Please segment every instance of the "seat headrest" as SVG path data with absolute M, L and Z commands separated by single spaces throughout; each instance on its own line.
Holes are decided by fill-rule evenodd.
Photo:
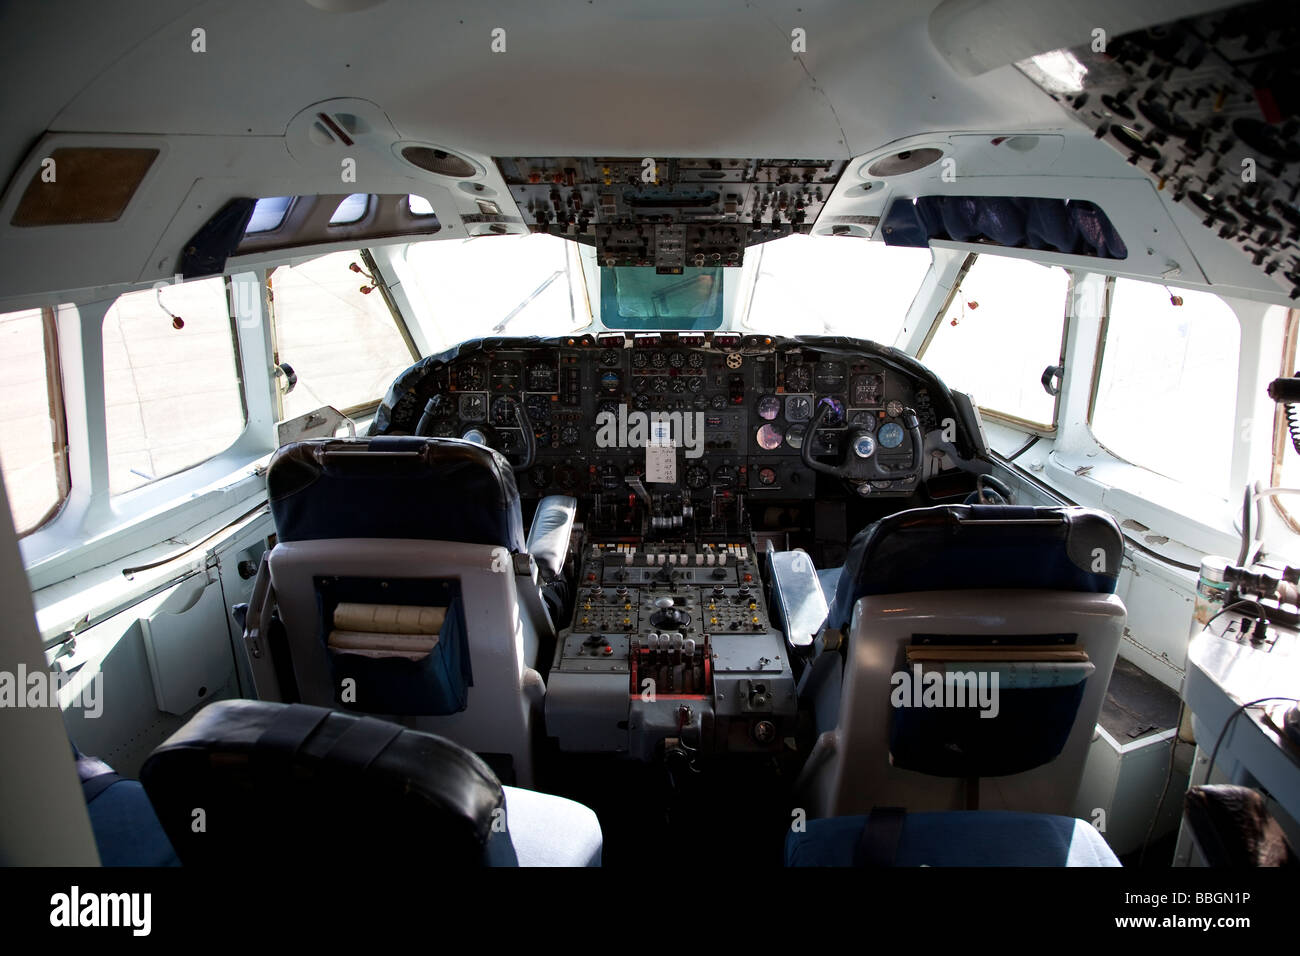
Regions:
M 482 445 L 458 439 L 382 436 L 351 440 L 326 439 L 297 442 L 282 446 L 271 459 L 267 474 L 268 494 L 279 540 L 289 541 L 341 538 L 395 538 L 500 545 L 514 552 L 525 551 L 522 517 L 513 471 L 502 455 Z
M 948 505 L 902 511 L 873 523 L 855 537 L 838 584 L 828 623 L 836 628 L 848 625 L 856 599 L 866 595 L 956 589 L 1038 589 L 1114 593 L 1121 565 L 1124 541 L 1115 519 L 1101 511 L 1077 507 L 1037 507 L 994 505 Z
M 209 704 L 153 752 L 141 768 L 141 782 L 184 865 L 243 865 L 262 861 L 351 869 L 360 863 L 481 866 L 496 817 L 504 820 L 504 794 L 498 779 L 479 757 L 449 740 L 382 721 L 316 707 L 236 699 Z M 196 813 L 201 810 L 203 827 L 198 829 Z

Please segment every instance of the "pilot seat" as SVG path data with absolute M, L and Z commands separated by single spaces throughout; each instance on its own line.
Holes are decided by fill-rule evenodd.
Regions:
M 527 541 L 512 468 L 500 454 L 478 443 L 447 438 L 375 437 L 366 439 L 301 441 L 281 447 L 270 462 L 266 483 L 278 541 L 264 559 L 245 618 L 244 646 L 258 697 L 380 715 L 449 738 L 485 757 L 506 780 L 527 786 L 533 781 L 533 747 L 541 732 L 544 669 L 568 595 L 563 571 L 577 502 L 563 495 L 542 499 Z

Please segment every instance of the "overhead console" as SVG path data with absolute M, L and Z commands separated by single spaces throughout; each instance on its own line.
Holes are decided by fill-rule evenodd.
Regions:
M 655 267 L 658 273 L 677 274 L 687 267 L 736 267 L 742 265 L 745 247 L 798 232 L 808 233 L 846 166 L 845 161 L 684 158 L 672 159 L 632 158 L 519 157 L 495 160 L 522 213 L 535 231 L 552 233 L 597 246 L 597 262 L 606 267 Z

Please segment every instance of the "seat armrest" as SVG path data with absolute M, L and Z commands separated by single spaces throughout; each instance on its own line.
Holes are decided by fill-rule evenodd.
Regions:
M 543 577 L 548 580 L 560 576 L 567 556 L 569 541 L 576 514 L 577 500 L 572 496 L 554 495 L 543 498 L 539 503 L 531 524 L 527 541 L 527 549 L 543 572 Z
M 826 620 L 828 608 L 817 572 L 809 555 L 804 551 L 798 549 L 790 551 L 774 551 L 769 553 L 769 574 L 772 590 L 772 607 L 791 647 L 795 649 L 811 648 L 815 634 L 819 632 Z

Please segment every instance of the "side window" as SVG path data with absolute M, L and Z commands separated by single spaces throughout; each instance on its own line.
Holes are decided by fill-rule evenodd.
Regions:
M 1044 371 L 1061 364 L 1064 347 L 1065 314 L 1070 277 L 1064 269 L 1001 256 L 979 255 L 961 282 L 920 359 L 951 387 L 972 394 L 983 412 L 1025 423 L 1043 431 L 1054 428 L 1057 398 L 1043 387 Z M 1059 385 L 1059 378 L 1052 378 L 1053 387 Z
M 372 285 L 364 269 L 359 252 L 343 252 L 326 255 L 295 266 L 277 268 L 270 277 L 277 363 L 290 364 L 298 382 L 282 399 L 282 418 L 288 420 L 329 404 L 344 413 L 380 401 L 396 376 L 418 358 L 408 347 L 380 290 Z
M 119 494 L 197 465 L 229 447 L 240 436 L 246 421 L 241 381 L 237 369 L 234 331 L 223 277 L 132 292 L 121 296 L 106 313 L 103 325 L 107 435 L 110 494 Z
M 54 335 L 52 312 L 35 309 L 0 315 L 0 391 L 3 396 L 4 426 L 0 431 L 0 466 L 15 527 L 20 537 L 36 529 L 56 513 L 70 490 L 66 451 L 66 433 L 56 339 Z
M 1236 402 L 1240 332 L 1237 316 L 1223 300 L 1210 293 L 1167 288 L 1163 285 L 1120 278 L 1114 280 L 1091 422 L 1095 439 L 1113 454 L 1139 466 L 1223 497 L 1229 497 L 1231 455 L 1236 429 Z

